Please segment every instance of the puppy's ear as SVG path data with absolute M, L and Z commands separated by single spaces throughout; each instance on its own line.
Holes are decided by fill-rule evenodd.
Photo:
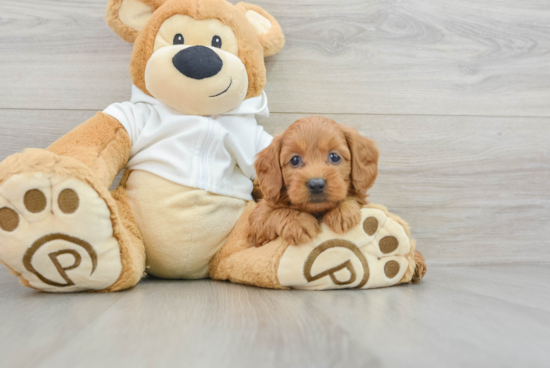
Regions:
M 264 57 L 275 55 L 277 53 L 282 49 L 285 43 L 285 39 L 281 28 L 278 22 L 266 11 L 259 6 L 245 3 L 238 3 L 236 7 L 245 13 L 246 17 L 253 27 L 257 37 L 263 48 L 264 53 Z
M 275 202 L 279 199 L 283 184 L 282 170 L 280 164 L 280 155 L 282 136 L 277 136 L 270 145 L 260 152 L 255 163 L 255 168 L 260 186 L 264 199 Z
M 156 9 L 168 0 L 109 0 L 107 7 L 106 20 L 111 29 L 127 42 L 133 43 L 141 31 Z
M 352 165 L 351 170 L 351 178 L 353 187 L 358 194 L 364 195 L 373 185 L 377 176 L 378 170 L 378 166 L 379 152 L 374 141 L 360 135 L 355 129 L 344 127 L 343 129 L 351 154 Z

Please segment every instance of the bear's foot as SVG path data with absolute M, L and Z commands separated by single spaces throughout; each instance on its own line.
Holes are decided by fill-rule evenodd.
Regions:
M 10 268 L 15 275 L 20 276 L 23 284 L 46 292 L 69 292 L 107 289 L 117 281 L 122 271 L 121 254 L 118 242 L 113 233 L 113 224 L 110 211 L 106 203 L 90 185 L 74 178 L 68 178 L 42 172 L 27 172 L 9 177 L 0 187 L 0 260 Z
M 414 251 L 414 242 L 410 237 L 407 224 L 399 218 L 388 213 L 384 207 L 376 205 L 369 205 L 361 210 L 361 223 L 344 235 L 333 233 L 326 225 L 322 223 L 322 232 L 312 243 L 296 246 L 290 245 L 283 254 L 278 267 L 278 279 L 282 287 L 314 290 L 351 288 L 362 289 L 386 287 L 406 282 L 418 282 L 425 274 L 425 263 L 420 253 Z

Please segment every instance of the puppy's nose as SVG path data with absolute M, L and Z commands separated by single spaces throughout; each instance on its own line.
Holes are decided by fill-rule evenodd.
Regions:
M 177 70 L 187 77 L 199 80 L 215 76 L 223 68 L 223 60 L 211 49 L 204 46 L 191 46 L 180 51 L 173 57 L 173 64 Z
M 309 191 L 313 194 L 319 194 L 323 192 L 324 192 L 326 183 L 324 179 L 322 178 L 313 178 L 308 180 L 307 185 L 309 189 Z

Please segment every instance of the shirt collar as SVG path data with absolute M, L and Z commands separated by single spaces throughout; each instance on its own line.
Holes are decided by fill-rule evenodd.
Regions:
M 216 116 L 237 115 L 248 115 L 252 114 L 264 117 L 269 117 L 268 101 L 264 90 L 260 96 L 255 97 L 244 100 L 238 107 L 228 112 L 216 115 Z M 153 105 L 160 105 L 173 111 L 177 114 L 184 115 L 177 112 L 177 111 L 162 103 L 153 97 L 145 93 L 140 89 L 134 85 L 132 85 L 132 92 L 131 103 L 147 103 Z

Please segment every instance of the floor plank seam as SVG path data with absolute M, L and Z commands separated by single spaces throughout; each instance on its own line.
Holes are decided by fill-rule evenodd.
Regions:
M 477 115 L 443 114 L 396 114 L 374 113 L 338 112 L 328 112 L 324 113 L 316 112 L 290 112 L 270 111 L 271 114 L 290 115 L 324 115 L 357 116 L 389 116 L 387 117 L 396 116 L 419 117 L 457 117 L 480 118 L 505 118 L 510 119 L 514 118 L 523 119 L 529 118 L 534 119 L 550 119 L 550 116 L 524 115 Z M 0 107 L 0 111 L 61 111 L 84 112 L 94 112 L 101 111 L 98 109 L 53 109 L 31 108 L 6 108 Z
M 448 263 L 435 261 L 429 262 L 431 261 L 427 260 L 427 267 L 437 267 L 441 268 L 448 267 L 473 267 L 496 266 L 500 266 L 523 265 L 528 265 L 545 266 L 550 265 L 550 260 L 525 260 L 505 262 L 500 261 L 494 262 L 481 262 L 477 263 L 469 261 L 463 263 L 459 262 L 454 263 L 452 262 Z

